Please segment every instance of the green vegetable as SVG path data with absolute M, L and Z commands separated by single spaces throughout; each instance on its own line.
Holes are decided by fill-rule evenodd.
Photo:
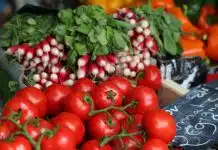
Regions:
M 172 15 L 165 12 L 162 8 L 158 8 L 154 10 L 153 11 L 149 5 L 145 5 L 143 6 L 135 9 L 136 14 L 140 17 L 144 17 L 149 21 L 152 34 L 155 38 L 159 47 L 159 56 L 165 57 L 165 56 L 169 55 L 173 56 L 180 55 L 181 53 L 181 48 L 179 40 L 180 40 L 181 33 L 180 26 L 181 28 L 181 23 Z
M 72 69 L 75 68 L 75 64 L 78 57 L 84 55 L 88 53 L 92 56 L 92 60 L 95 60 L 96 56 L 101 55 L 106 55 L 109 53 L 116 51 L 123 51 L 126 46 L 130 47 L 130 40 L 127 33 L 130 29 L 134 27 L 134 26 L 128 23 L 121 21 L 115 20 L 112 16 L 108 16 L 101 7 L 97 6 L 80 6 L 74 10 L 68 9 L 64 9 L 59 11 L 58 15 L 59 21 L 54 30 L 56 37 L 67 45 L 69 49 L 68 58 L 68 64 Z
M 0 29 L 0 44 L 2 48 L 6 48 L 13 45 L 17 45 L 18 44 L 27 42 L 33 45 L 37 44 L 39 42 L 45 38 L 47 36 L 51 34 L 54 25 L 56 25 L 57 17 L 55 16 L 49 15 L 45 15 L 37 16 L 33 14 L 19 14 L 14 17 L 8 22 Z

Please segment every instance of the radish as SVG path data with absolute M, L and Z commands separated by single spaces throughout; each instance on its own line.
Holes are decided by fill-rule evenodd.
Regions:
M 25 58 L 26 56 L 26 60 L 29 60 L 33 58 L 36 52 L 36 49 L 32 48 L 29 48 L 27 51 Z
M 140 35 L 137 36 L 137 42 L 139 43 L 143 42 L 145 38 L 144 37 L 144 36 L 140 34 Z
M 142 27 L 141 26 L 137 26 L 139 27 L 136 27 L 136 32 L 138 33 L 142 33 L 144 31 Z
M 143 60 L 145 61 L 143 62 L 145 66 L 149 66 L 150 64 L 150 60 L 149 59 L 145 59 L 147 60 Z
M 42 62 L 45 68 L 48 64 L 50 59 L 50 57 L 48 53 L 44 53 L 41 59 L 42 59 Z
M 134 30 L 130 30 L 129 32 L 128 30 L 128 36 L 132 37 L 136 34 L 134 34 Z
M 34 74 L 33 77 L 34 82 L 40 82 L 41 78 L 39 74 Z
M 47 81 L 45 84 L 46 88 L 47 88 L 52 85 L 54 84 L 50 81 Z
M 60 59 L 56 56 L 52 56 L 51 58 L 51 62 L 49 62 L 53 65 L 57 64 L 59 60 Z
M 135 55 L 134 57 L 133 55 L 133 60 L 137 63 L 141 62 L 140 61 L 140 60 L 139 56 Z
M 47 81 L 47 79 L 41 79 L 40 83 L 43 85 L 45 85 Z
M 142 51 L 143 51 L 144 48 L 145 50 L 145 44 L 146 43 L 142 42 L 137 46 L 137 50 Z M 144 38 L 144 37 L 143 36 L 143 38 Z M 144 39 L 143 40 L 144 42 Z
M 7 49 L 6 53 L 9 55 L 14 55 L 18 49 L 19 47 L 19 45 L 14 45 L 16 46 L 12 46 Z
M 35 57 L 34 60 L 33 60 L 36 65 L 40 63 L 41 63 L 41 59 L 39 57 Z
M 147 37 L 151 35 L 151 30 L 149 28 L 145 28 L 143 32 L 144 36 Z
M 73 73 L 72 72 L 69 76 L 70 79 L 75 80 L 76 79 L 76 75 Z
M 59 52 L 59 57 L 62 58 L 64 57 L 64 53 L 63 52 Z
M 130 18 L 130 20 L 133 16 L 134 18 L 134 13 L 132 12 L 127 12 L 126 17 Z
M 146 28 L 150 25 L 149 24 L 147 20 L 142 20 L 141 19 L 140 24 L 142 28 Z
M 134 78 L 136 76 L 136 72 L 134 71 L 133 70 L 130 74 L 130 77 Z
M 25 60 L 23 63 L 23 64 L 26 69 L 29 65 L 29 61 Z
M 55 47 L 52 47 L 51 50 L 51 54 L 55 56 L 59 56 L 59 49 Z
M 134 60 L 130 62 L 130 68 L 133 69 L 137 66 L 137 62 Z
M 26 54 L 29 48 L 29 45 L 26 43 L 25 43 L 21 45 L 16 52 L 17 57 L 18 56 L 22 56 Z
M 148 48 L 151 49 L 153 46 L 154 45 L 153 38 L 149 36 L 150 37 L 146 37 L 145 39 L 145 43 Z
M 107 72 L 111 74 L 115 72 L 116 70 L 116 69 L 112 64 L 110 67 L 110 70 Z
M 150 57 L 150 53 L 149 52 L 145 52 L 144 51 L 143 56 L 145 59 L 149 59 Z
M 135 48 L 136 47 L 139 45 L 139 42 L 136 40 L 133 40 L 132 44 Z
M 32 86 L 34 87 L 41 90 L 42 89 L 42 85 L 39 84 L 36 84 Z
M 42 64 L 38 64 L 36 67 L 36 69 L 39 73 L 40 72 L 44 71 L 44 66 L 43 68 Z
M 130 56 L 126 56 L 126 62 L 128 62 L 128 63 L 132 61 L 132 57 Z
M 107 61 L 112 64 L 117 64 L 118 62 L 118 60 L 115 54 L 108 54 L 107 57 Z
M 113 18 L 118 19 L 119 17 L 119 13 L 117 12 L 113 14 Z
M 138 63 L 137 68 L 139 70 L 143 70 L 144 68 L 144 64 L 142 63 Z
M 43 51 L 41 45 L 39 43 L 36 47 L 36 55 L 40 57 L 43 55 Z
M 82 66 L 81 68 L 80 66 L 77 72 L 77 77 L 78 79 L 83 78 L 86 76 L 87 68 L 87 66 Z
M 130 19 L 129 22 L 130 24 L 135 25 L 136 24 L 136 20 L 134 19 Z
M 57 45 L 57 48 L 62 51 L 63 49 L 64 51 L 64 45 L 60 43 Z
M 125 68 L 123 72 L 124 76 L 128 77 L 129 75 L 130 77 L 131 70 L 129 68 Z
M 60 70 L 58 67 L 54 66 L 51 67 L 51 72 L 54 73 L 58 73 Z
M 104 56 L 98 56 L 96 59 L 96 64 L 102 67 L 105 67 L 106 66 L 108 62 L 107 63 L 107 58 Z
M 58 74 L 60 81 L 61 82 L 65 81 L 69 76 L 69 74 L 65 68 L 61 68 L 59 74 Z
M 72 86 L 74 83 L 75 82 L 71 79 L 67 80 L 63 83 L 63 84 L 67 86 Z
M 120 58 L 120 62 L 122 63 L 126 63 L 127 61 L 126 56 L 124 56 Z
M 153 46 L 151 47 L 151 51 L 154 56 L 158 51 L 158 46 L 155 40 L 153 40 Z
M 130 11 L 128 8 L 122 8 L 120 11 L 121 13 L 126 14 Z
M 53 72 L 50 76 L 50 80 L 55 83 L 58 83 L 58 75 L 54 73 Z
M 48 78 L 48 74 L 46 72 L 42 72 L 41 75 L 42 79 L 47 79 Z
M 94 76 L 98 76 L 97 75 L 99 72 L 97 65 L 95 63 L 91 63 L 90 65 L 89 63 L 89 68 L 88 72 L 90 73 L 87 73 Z
M 125 46 L 124 50 L 125 52 L 129 51 L 129 47 L 127 46 Z
M 41 43 L 43 51 L 47 53 L 48 52 L 50 52 L 51 48 L 49 44 L 45 39 L 44 41 L 41 42 L 43 43 Z
M 86 55 L 82 56 L 79 58 L 77 63 L 78 67 L 80 67 L 84 66 L 89 62 L 90 56 L 89 55 Z
M 104 79 L 105 75 L 105 71 L 104 68 L 98 66 L 99 73 L 98 73 L 97 77 L 101 79 Z
M 58 43 L 56 39 L 52 37 L 48 36 L 46 39 L 50 45 L 51 44 L 52 46 L 56 46 Z

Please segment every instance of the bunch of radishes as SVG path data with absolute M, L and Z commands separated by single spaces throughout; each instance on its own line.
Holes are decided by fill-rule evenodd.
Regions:
M 33 79 L 36 83 L 34 86 L 41 89 L 42 88 L 47 87 L 55 83 L 63 84 L 68 85 L 72 85 L 75 79 L 75 75 L 74 74 L 70 74 L 69 70 L 66 69 L 62 63 L 63 60 L 66 60 L 67 56 L 65 51 L 64 50 L 64 45 L 60 43 L 54 38 L 50 36 L 48 36 L 41 42 L 34 47 L 32 47 L 28 44 L 26 43 L 19 45 L 11 46 L 13 47 L 8 48 L 7 53 L 8 55 L 15 56 L 18 60 L 19 63 L 23 65 L 26 70 L 30 69 L 36 73 L 33 75 Z
M 158 46 L 156 41 L 154 37 L 152 36 L 149 23 L 146 19 L 147 18 L 137 18 L 136 14 L 130 9 L 128 8 L 124 8 L 120 10 L 119 10 L 113 15 L 115 19 L 123 20 L 132 24 L 136 25 L 136 27 L 129 31 L 128 35 L 130 36 L 131 40 L 132 47 L 134 48 L 134 51 L 150 51 L 154 56 L 158 51 Z

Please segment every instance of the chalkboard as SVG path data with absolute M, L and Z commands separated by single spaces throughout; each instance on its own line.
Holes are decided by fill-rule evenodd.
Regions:
M 213 145 L 218 142 L 218 81 L 210 84 L 206 84 L 200 85 L 193 89 L 188 94 L 183 97 L 179 99 L 173 104 L 167 106 L 164 109 L 171 113 L 175 118 L 177 122 L 177 135 L 173 141 L 174 144 L 185 148 L 185 150 L 205 150 Z

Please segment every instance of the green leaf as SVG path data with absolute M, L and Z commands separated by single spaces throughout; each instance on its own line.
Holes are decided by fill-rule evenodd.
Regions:
M 88 54 L 87 53 L 87 49 L 85 44 L 81 43 L 75 43 L 74 48 L 75 46 L 75 49 L 80 56 Z
M 114 31 L 114 40 L 115 44 L 118 48 L 123 49 L 127 46 L 127 44 L 121 33 L 118 31 Z
M 77 60 L 77 56 L 78 56 L 76 51 L 75 51 L 72 50 L 68 52 L 68 56 L 67 61 L 71 68 L 74 69 L 75 69 L 76 66 L 75 65 Z
M 54 32 L 55 33 L 57 38 L 62 41 L 64 38 L 67 32 L 67 28 L 66 25 L 62 24 L 59 24 L 55 27 Z
M 92 29 L 89 33 L 88 35 L 90 42 L 95 43 L 97 42 L 97 36 L 95 34 L 94 30 Z
M 31 18 L 29 18 L 28 20 L 27 18 L 27 23 L 30 25 L 36 25 L 37 23 L 35 19 Z
M 72 36 L 65 36 L 65 44 L 72 49 L 73 49 L 73 44 L 74 40 Z
M 92 54 L 92 60 L 95 60 L 96 58 L 96 56 L 103 55 L 107 55 L 109 52 L 107 47 L 105 46 L 96 45 L 94 50 Z
M 89 34 L 90 30 L 91 32 L 92 26 L 87 24 L 83 24 L 81 25 L 77 28 L 78 33 L 79 32 L 85 34 Z
M 170 31 L 169 33 L 166 29 L 163 33 L 163 35 L 164 47 L 167 52 L 174 56 L 177 54 L 177 46 L 175 42 L 174 41 L 174 40 L 170 34 Z
M 100 44 L 104 46 L 107 45 L 108 41 L 107 42 L 106 31 L 107 30 L 103 29 L 99 32 L 101 33 L 97 36 L 97 38 Z
M 63 9 L 59 11 L 58 16 L 61 21 L 66 24 L 72 24 L 73 20 L 73 18 L 72 9 Z

